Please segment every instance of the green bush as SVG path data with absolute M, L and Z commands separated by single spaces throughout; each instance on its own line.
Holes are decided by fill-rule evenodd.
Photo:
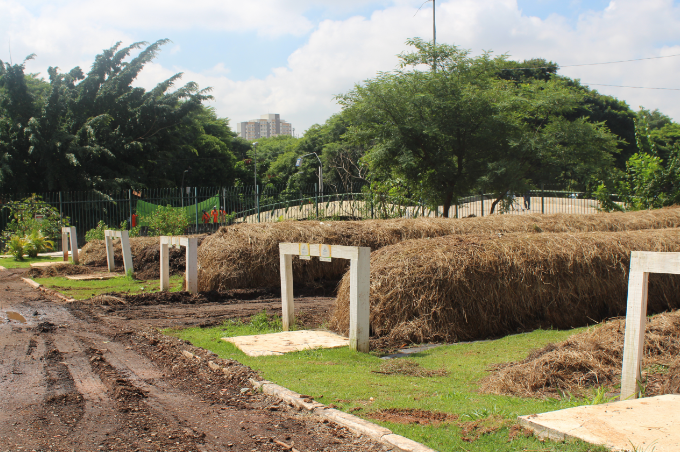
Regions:
M 105 236 L 105 230 L 127 230 L 127 221 L 124 221 L 121 223 L 119 228 L 110 227 L 101 219 L 98 224 L 95 228 L 88 230 L 85 235 L 85 239 L 88 243 L 93 240 L 104 240 Z M 141 226 L 137 226 L 130 229 L 129 233 L 129 237 L 136 237 L 140 235 Z
M 30 234 L 24 237 L 26 243 L 25 247 L 25 251 L 28 255 L 30 257 L 34 258 L 38 256 L 38 254 L 48 250 L 52 250 L 54 246 L 54 242 L 48 239 L 38 230 L 33 230 Z
M 148 236 L 164 236 L 183 235 L 190 224 L 190 219 L 186 214 L 183 209 L 175 209 L 169 205 L 165 207 L 159 206 L 148 218 Z
M 23 260 L 23 256 L 26 252 L 26 247 L 27 243 L 25 238 L 16 235 L 11 237 L 10 237 L 7 243 L 7 251 L 13 256 L 15 260 L 21 261 Z
M 69 226 L 69 221 L 68 217 L 61 217 L 59 211 L 43 200 L 41 197 L 34 194 L 30 197 L 19 201 L 8 202 L 3 208 L 9 210 L 9 217 L 11 219 L 2 233 L 2 241 L 8 244 L 12 237 L 16 236 L 22 238 L 29 236 L 35 231 L 39 231 L 47 240 L 55 240 L 61 236 L 61 229 L 65 226 Z M 42 215 L 43 219 L 39 220 L 34 219 L 36 215 Z

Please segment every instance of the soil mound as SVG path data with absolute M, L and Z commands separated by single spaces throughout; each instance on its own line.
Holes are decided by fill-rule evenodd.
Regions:
M 382 421 L 403 424 L 438 425 L 445 422 L 452 422 L 458 419 L 458 415 L 434 411 L 415 409 L 409 409 L 391 408 L 368 414 L 371 418 Z
M 375 250 L 407 240 L 439 237 L 453 234 L 458 235 L 475 234 L 479 235 L 518 232 L 535 234 L 548 232 L 618 231 L 680 227 L 680 208 L 675 207 L 648 211 L 584 215 L 494 215 L 489 217 L 457 219 L 431 218 L 384 220 L 346 221 L 289 221 L 277 223 L 241 224 L 220 228 L 218 232 L 208 237 L 198 249 L 199 277 L 199 289 L 204 290 L 227 290 L 232 289 L 276 286 L 280 285 L 279 262 L 279 242 L 323 243 L 332 245 L 365 246 Z M 314 281 L 318 279 L 339 280 L 348 268 L 348 261 L 336 259 L 329 263 L 320 263 L 315 259 L 308 261 L 293 259 L 294 280 L 298 283 Z
M 89 274 L 93 273 L 92 269 L 85 266 L 66 263 L 62 264 L 52 265 L 45 267 L 34 267 L 29 269 L 26 274 L 32 278 L 39 278 L 60 276 L 73 275 Z
M 584 395 L 588 389 L 603 386 L 613 388 L 620 380 L 622 364 L 625 324 L 625 319 L 615 319 L 576 335 L 563 342 L 548 345 L 532 352 L 522 361 L 495 365 L 491 370 L 492 374 L 482 380 L 480 391 L 487 393 L 502 394 L 524 397 L 560 397 L 567 393 L 574 395 Z M 646 385 L 645 395 L 649 396 L 680 392 L 680 311 L 653 316 L 647 323 L 642 366 Z
M 621 232 L 515 234 L 484 236 L 455 236 L 409 241 L 386 247 L 371 254 L 370 321 L 374 335 L 388 337 L 393 343 L 453 342 L 494 337 L 550 326 L 563 329 L 586 325 L 623 314 L 626 306 L 628 269 L 631 250 L 680 252 L 680 229 Z M 680 278 L 675 275 L 651 274 L 649 286 L 649 310 L 654 313 L 680 308 Z M 341 283 L 330 328 L 347 335 L 349 327 L 349 273 Z

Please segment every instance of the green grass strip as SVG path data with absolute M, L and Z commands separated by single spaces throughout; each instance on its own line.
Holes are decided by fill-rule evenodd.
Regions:
M 160 280 L 142 281 L 123 276 L 118 277 L 106 280 L 87 280 L 83 281 L 75 280 L 70 280 L 64 277 L 35 278 L 35 281 L 66 296 L 79 300 L 83 300 L 98 295 L 110 293 L 119 293 L 134 294 L 154 292 L 158 292 L 160 288 Z M 177 275 L 170 277 L 170 292 L 176 292 L 181 291 L 183 287 L 183 276 Z
M 510 451 L 525 450 L 585 452 L 608 450 L 580 442 L 541 442 L 537 438 L 518 435 L 510 442 L 509 437 L 510 428 L 518 415 L 551 411 L 589 403 L 588 400 L 571 398 L 543 400 L 481 394 L 477 392 L 477 381 L 484 376 L 490 364 L 524 358 L 531 350 L 549 343 L 563 340 L 583 329 L 569 331 L 541 330 L 491 341 L 444 346 L 415 354 L 408 358 L 400 358 L 398 366 L 419 369 L 421 375 L 430 374 L 435 376 L 425 377 L 381 373 L 395 361 L 385 361 L 375 355 L 352 352 L 348 348 L 307 350 L 278 356 L 248 357 L 232 344 L 221 340 L 222 337 L 257 334 L 280 331 L 280 320 L 269 321 L 259 313 L 250 324 L 231 320 L 220 326 L 211 328 L 192 328 L 165 331 L 197 346 L 213 351 L 221 357 L 235 359 L 257 371 L 265 378 L 299 393 L 312 396 L 319 401 L 384 426 L 396 433 L 422 443 L 438 451 Z M 371 415 L 377 411 L 391 408 L 429 410 L 457 415 L 459 420 L 436 425 L 404 424 L 376 421 Z M 497 429 L 471 442 L 462 439 L 460 423 L 481 420 Z

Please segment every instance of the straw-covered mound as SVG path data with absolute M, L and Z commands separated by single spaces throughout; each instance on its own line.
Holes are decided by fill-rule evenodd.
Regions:
M 541 327 L 571 328 L 588 324 L 624 313 L 627 299 L 627 271 L 631 251 L 680 251 L 680 229 L 621 232 L 515 234 L 484 236 L 449 236 L 431 239 L 413 240 L 386 247 L 371 254 L 370 321 L 374 334 L 387 338 L 389 343 L 440 341 L 452 342 L 500 336 Z M 649 308 L 653 313 L 680 307 L 680 277 L 654 274 L 650 277 Z M 349 274 L 341 282 L 331 326 L 334 330 L 347 334 L 349 321 Z
M 491 374 L 482 380 L 480 388 L 481 392 L 528 397 L 559 397 L 566 393 L 574 395 L 585 395 L 588 389 L 602 386 L 611 387 L 620 382 L 623 352 L 625 325 L 625 319 L 616 319 L 573 336 L 565 341 L 547 346 L 532 352 L 522 361 L 495 365 Z M 647 324 L 642 365 L 646 386 L 645 394 L 649 396 L 672 393 L 680 393 L 680 311 L 653 316 Z
M 225 290 L 239 288 L 275 287 L 280 284 L 278 244 L 284 242 L 321 243 L 333 245 L 366 246 L 374 250 L 410 239 L 445 236 L 451 234 L 483 234 L 521 232 L 531 233 L 552 232 L 615 231 L 680 227 L 680 208 L 666 208 L 657 210 L 637 212 L 584 215 L 497 215 L 480 218 L 452 219 L 434 218 L 354 221 L 340 222 L 290 221 L 278 223 L 240 224 L 222 228 L 203 242 L 198 252 L 200 290 Z M 298 284 L 317 279 L 339 280 L 345 272 L 348 264 L 345 260 L 334 260 L 330 263 L 320 263 L 315 259 L 308 261 L 293 259 L 294 279 Z

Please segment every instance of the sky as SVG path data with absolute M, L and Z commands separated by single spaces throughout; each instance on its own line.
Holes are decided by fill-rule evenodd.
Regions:
M 183 72 L 182 83 L 194 81 L 202 88 L 211 86 L 214 100 L 209 103 L 220 117 L 229 117 L 231 125 L 270 113 L 279 113 L 301 136 L 312 124 L 321 124 L 341 109 L 333 98 L 381 71 L 394 70 L 408 38 L 432 39 L 432 0 L 193 0 L 115 0 L 0 0 L 0 60 L 18 62 L 33 52 L 37 57 L 27 63 L 27 71 L 46 76 L 48 66 L 56 66 L 65 72 L 76 66 L 89 70 L 96 54 L 120 41 L 125 45 L 140 41 L 172 40 L 142 72 L 134 84 L 148 89 L 178 72 Z M 507 55 L 514 60 L 544 58 L 563 66 L 559 73 L 582 81 L 598 91 L 626 101 L 631 108 L 657 109 L 680 122 L 680 55 L 680 38 L 680 0 L 436 0 L 437 42 L 458 45 L 477 55 L 484 51 Z M 665 57 L 625 63 L 579 66 L 570 66 L 654 57 Z M 603 85 L 674 89 L 637 89 Z

